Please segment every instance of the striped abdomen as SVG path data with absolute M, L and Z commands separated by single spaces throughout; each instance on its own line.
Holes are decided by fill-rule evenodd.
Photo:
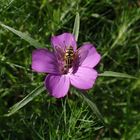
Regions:
M 72 67 L 74 58 L 74 52 L 72 47 L 68 47 L 70 48 L 67 48 L 64 56 L 65 65 L 65 69 L 66 68 L 68 69 Z

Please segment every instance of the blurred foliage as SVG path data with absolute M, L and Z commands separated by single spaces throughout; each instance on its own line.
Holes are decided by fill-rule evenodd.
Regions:
M 72 88 L 68 96 L 63 99 L 57 100 L 49 96 L 45 91 L 22 109 L 12 116 L 8 117 L 3 116 L 5 115 L 10 107 L 22 99 L 36 88 L 40 83 L 44 81 L 45 75 L 32 72 L 30 67 L 31 63 L 31 53 L 35 48 L 14 34 L 0 27 L 0 139 L 5 140 L 18 140 L 35 139 L 33 140 L 58 139 L 73 139 L 96 140 L 100 139 L 107 140 L 111 139 L 116 140 L 120 139 L 125 140 L 136 140 L 140 139 L 139 128 L 140 130 L 140 93 L 140 29 L 140 0 L 99 0 L 67 0 L 63 1 L 59 0 L 38 0 L 0 0 L 0 21 L 5 24 L 15 29 L 28 34 L 34 38 L 46 47 L 50 49 L 50 37 L 54 34 L 59 34 L 63 32 L 72 32 L 74 20 L 77 11 L 79 12 L 81 17 L 80 26 L 80 30 L 78 42 L 78 46 L 82 45 L 83 42 L 90 42 L 94 44 L 99 52 L 102 54 L 102 59 L 100 64 L 95 68 L 101 73 L 105 71 L 116 71 L 130 74 L 138 78 L 137 80 L 112 77 L 98 77 L 95 85 L 92 90 L 89 91 L 89 95 L 97 105 L 104 118 L 107 125 L 105 126 L 93 115 L 91 110 L 83 100 L 76 95 L 81 93 Z

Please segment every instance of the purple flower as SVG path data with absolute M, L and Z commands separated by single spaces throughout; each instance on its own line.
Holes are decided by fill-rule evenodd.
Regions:
M 41 49 L 36 49 L 32 54 L 32 69 L 38 72 L 48 73 L 45 80 L 45 86 L 51 95 L 57 98 L 59 98 L 63 97 L 67 94 L 69 89 L 71 85 L 79 89 L 81 89 L 86 90 L 91 88 L 94 84 L 98 74 L 96 70 L 93 69 L 99 62 L 101 58 L 100 54 L 98 53 L 93 45 L 89 43 L 87 43 L 83 45 L 78 49 L 77 50 L 77 45 L 75 39 L 73 35 L 69 33 L 64 33 L 62 34 L 57 36 L 53 36 L 51 39 L 52 46 L 54 51 L 52 52 L 48 51 L 48 50 L 43 48 Z

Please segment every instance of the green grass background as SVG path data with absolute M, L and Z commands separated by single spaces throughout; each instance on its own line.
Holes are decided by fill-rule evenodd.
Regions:
M 85 42 L 90 42 L 94 44 L 102 56 L 101 62 L 96 68 L 99 73 L 106 71 L 114 71 L 123 73 L 127 73 L 138 78 L 137 80 L 111 77 L 98 77 L 95 85 L 92 90 L 89 91 L 89 95 L 93 101 L 98 107 L 105 120 L 106 125 L 103 124 L 93 113 L 91 109 L 83 99 L 78 96 L 81 92 L 72 88 L 68 96 L 62 99 L 57 100 L 52 97 L 48 96 L 47 90 L 43 92 L 28 104 L 12 116 L 8 117 L 3 116 L 8 113 L 9 108 L 33 91 L 40 83 L 44 81 L 45 75 L 32 72 L 31 67 L 31 53 L 35 48 L 28 43 L 9 31 L 6 31 L 4 28 L 0 27 L 0 140 L 101 140 L 139 140 L 140 138 L 140 0 L 54 0 L 0 0 L 0 21 L 5 24 L 15 29 L 26 33 L 44 45 L 44 47 L 51 48 L 50 39 L 52 35 L 60 34 L 64 32 L 72 32 L 76 12 L 79 12 L 80 16 L 80 28 L 78 42 L 78 47 Z

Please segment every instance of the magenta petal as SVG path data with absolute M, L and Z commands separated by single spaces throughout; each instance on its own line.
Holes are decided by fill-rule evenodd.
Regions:
M 91 67 L 92 68 L 98 64 L 101 58 L 100 54 L 96 51 L 95 47 L 91 44 L 85 44 L 78 50 L 79 56 L 79 62 L 81 66 Z
M 64 33 L 62 34 L 57 36 L 53 36 L 51 39 L 52 45 L 54 47 L 54 51 L 55 49 L 56 51 L 62 49 L 63 51 L 67 50 L 65 49 L 71 46 L 72 48 L 73 46 L 74 51 L 76 51 L 77 45 L 76 46 L 76 41 L 74 35 L 70 33 Z
M 97 73 L 94 69 L 85 67 L 79 67 L 75 74 L 70 75 L 70 81 L 73 86 L 80 89 L 84 89 L 84 90 L 92 88 L 92 85 L 93 87 L 95 81 L 97 77 Z
M 49 74 L 46 78 L 45 81 L 45 85 L 51 95 L 57 98 L 59 98 L 63 97 L 67 94 L 69 89 L 70 83 L 69 77 L 65 75 L 59 75 L 61 76 L 57 75 L 53 75 Z
M 46 49 L 37 49 L 33 51 L 32 56 L 32 69 L 38 72 L 51 73 L 59 74 L 57 63 L 57 61 L 54 54 L 51 52 L 50 52 Z

